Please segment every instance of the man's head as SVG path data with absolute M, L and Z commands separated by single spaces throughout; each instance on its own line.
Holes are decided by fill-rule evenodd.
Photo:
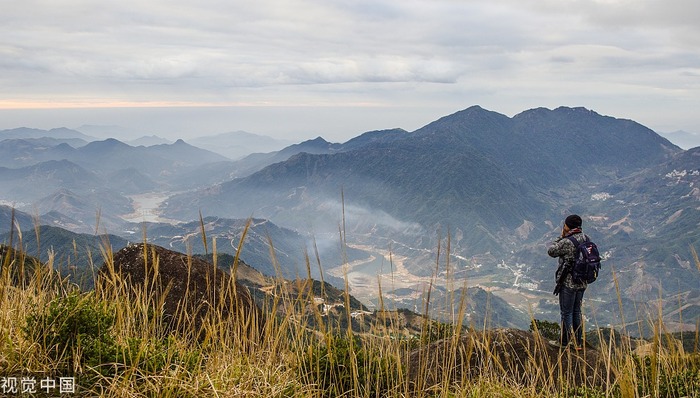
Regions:
M 580 228 L 582 225 L 582 221 L 581 217 L 575 214 L 573 214 L 566 217 L 564 224 L 570 229 Z

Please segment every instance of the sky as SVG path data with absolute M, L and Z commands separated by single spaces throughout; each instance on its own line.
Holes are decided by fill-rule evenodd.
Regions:
M 510 116 L 536 107 L 582 106 L 604 115 L 634 120 L 658 132 L 683 131 L 700 134 L 700 2 L 696 0 L 434 0 L 426 1 L 404 0 L 137 0 L 105 1 L 83 0 L 0 0 L 0 129 L 20 127 L 49 128 L 89 125 L 120 126 L 124 135 L 157 135 L 174 140 L 241 130 L 277 138 L 296 139 L 320 136 L 339 143 L 366 131 L 397 127 L 412 131 L 439 118 L 475 105 Z

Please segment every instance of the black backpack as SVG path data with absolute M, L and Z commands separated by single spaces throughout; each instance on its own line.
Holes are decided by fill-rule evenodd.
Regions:
M 573 267 L 571 270 L 572 278 L 575 283 L 592 283 L 597 279 L 600 268 L 600 255 L 596 244 L 591 241 L 588 236 L 584 235 L 584 241 L 579 243 L 573 236 L 567 237 L 574 245 L 576 249 Z

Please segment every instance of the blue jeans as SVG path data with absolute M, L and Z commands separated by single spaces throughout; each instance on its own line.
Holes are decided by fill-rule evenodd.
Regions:
M 559 295 L 559 299 L 561 318 L 561 343 L 563 347 L 568 346 L 572 332 L 576 338 L 576 343 L 579 347 L 583 345 L 583 338 L 581 306 L 583 297 L 585 290 L 574 290 L 562 285 Z

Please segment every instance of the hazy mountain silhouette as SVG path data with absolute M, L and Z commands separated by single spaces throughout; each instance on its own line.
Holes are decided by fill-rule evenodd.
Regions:
M 661 132 L 660 134 L 665 137 L 671 141 L 675 144 L 684 149 L 689 149 L 694 148 L 700 146 L 700 134 L 691 132 L 687 132 L 682 130 L 670 132 Z
M 63 127 L 46 130 L 31 128 L 21 127 L 12 129 L 0 130 L 0 140 L 11 139 L 18 139 L 41 138 L 46 137 L 60 139 L 75 138 L 87 141 L 93 141 L 94 137 L 89 136 L 78 131 Z
M 228 158 L 233 160 L 237 160 L 253 153 L 267 153 L 277 151 L 293 143 L 287 140 L 275 139 L 271 137 L 255 134 L 243 131 L 236 131 L 208 136 L 197 137 L 189 140 L 195 146 L 215 152 Z

